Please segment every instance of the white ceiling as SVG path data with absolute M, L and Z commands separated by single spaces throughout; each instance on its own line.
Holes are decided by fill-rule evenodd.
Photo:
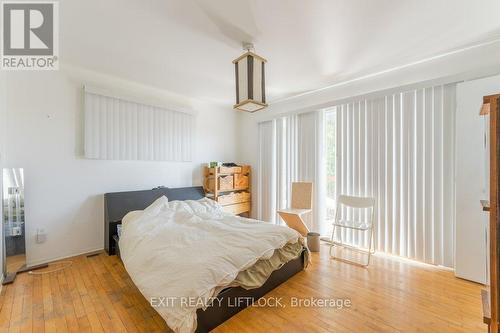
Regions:
M 231 61 L 242 53 L 241 41 L 250 41 L 255 44 L 256 52 L 268 59 L 266 77 L 268 100 L 275 100 L 379 71 L 403 65 L 470 45 L 500 37 L 500 1 L 492 0 L 235 0 L 60 0 L 60 56 L 62 63 L 78 66 L 164 89 L 190 97 L 230 105 L 234 103 L 234 69 Z

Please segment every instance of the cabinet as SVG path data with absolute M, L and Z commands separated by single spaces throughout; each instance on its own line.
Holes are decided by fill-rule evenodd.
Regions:
M 243 214 L 250 215 L 251 207 L 251 167 L 247 165 L 241 165 L 243 166 L 227 167 L 222 166 L 212 168 L 204 167 L 204 189 L 208 197 L 218 202 L 223 208 L 227 212 L 235 214 Z

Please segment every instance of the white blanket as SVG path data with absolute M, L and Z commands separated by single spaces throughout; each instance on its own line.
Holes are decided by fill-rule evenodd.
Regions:
M 139 289 L 172 329 L 177 332 L 193 332 L 196 328 L 196 310 L 207 305 L 205 301 L 214 296 L 215 291 L 233 281 L 239 272 L 248 268 L 260 259 L 268 259 L 276 249 L 283 247 L 288 242 L 296 243 L 300 237 L 296 231 L 287 227 L 239 217 L 223 212 L 218 204 L 209 199 L 194 201 L 177 201 L 169 202 L 165 199 L 157 202 L 140 213 L 124 218 L 119 246 L 123 262 L 127 271 Z

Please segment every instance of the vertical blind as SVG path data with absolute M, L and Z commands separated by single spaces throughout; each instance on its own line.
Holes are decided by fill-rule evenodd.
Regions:
M 84 143 L 85 157 L 93 159 L 137 160 L 192 161 L 194 119 L 194 115 L 128 101 L 121 99 L 97 94 L 85 91 L 85 127 L 84 132 L 85 138 Z
M 454 263 L 454 131 L 455 85 L 446 85 L 395 93 L 379 98 L 355 101 L 336 106 L 331 111 L 336 112 L 337 131 L 336 140 L 337 159 L 336 164 L 336 192 L 340 194 L 376 197 L 377 206 L 375 212 L 375 246 L 377 250 L 434 264 L 453 267 Z M 356 231 L 342 230 L 342 238 L 349 243 L 367 246 L 368 240 L 366 236 Z M 355 213 L 344 210 L 342 214 L 350 215 Z M 353 218 L 366 219 L 365 214 Z
M 276 176 L 277 172 L 276 167 L 276 120 L 259 123 L 258 131 L 259 133 L 259 161 L 257 171 L 257 176 L 258 184 L 257 189 L 258 193 L 257 198 L 257 218 L 265 221 L 274 222 L 276 217 L 275 217 L 277 205 L 276 202 L 276 191 L 277 187 L 276 182 Z
M 311 230 L 323 231 L 325 222 L 323 204 L 324 200 L 323 161 L 321 138 L 323 129 L 322 112 L 310 112 L 297 115 L 291 115 L 260 123 L 259 128 L 259 155 L 258 178 L 258 219 L 280 224 L 280 218 L 276 215 L 277 210 L 287 208 L 291 201 L 291 183 L 295 181 L 313 181 L 313 214 L 306 217 L 306 222 Z

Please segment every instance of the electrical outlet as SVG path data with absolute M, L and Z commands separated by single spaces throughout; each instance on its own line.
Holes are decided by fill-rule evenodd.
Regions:
M 45 242 L 47 238 L 47 233 L 46 235 L 45 229 L 41 228 L 39 229 L 37 229 L 36 242 L 40 244 Z

